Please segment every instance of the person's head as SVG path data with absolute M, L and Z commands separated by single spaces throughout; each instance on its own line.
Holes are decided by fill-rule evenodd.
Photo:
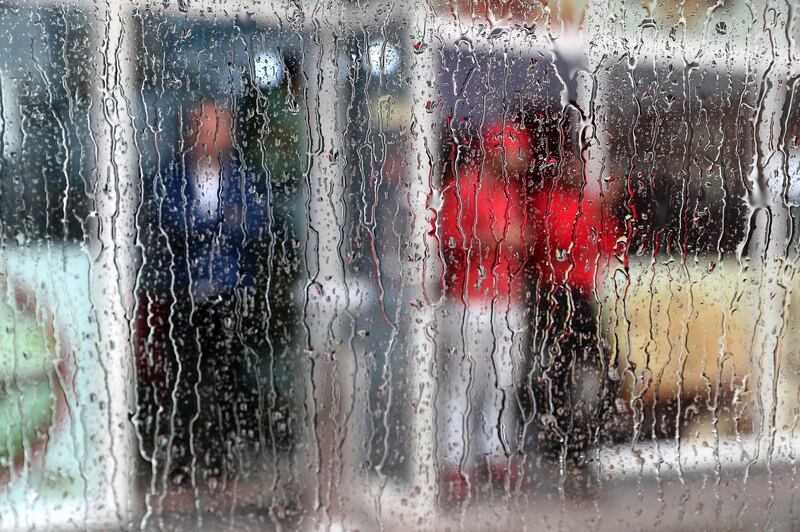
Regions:
M 230 151 L 233 145 L 233 119 L 231 111 L 224 105 L 209 99 L 196 106 L 192 115 L 193 136 L 192 140 L 192 149 L 197 156 L 216 158 L 221 154 Z

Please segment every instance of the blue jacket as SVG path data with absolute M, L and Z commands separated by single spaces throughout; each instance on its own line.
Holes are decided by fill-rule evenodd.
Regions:
M 253 286 L 259 258 L 257 252 L 260 246 L 270 236 L 270 199 L 266 183 L 245 169 L 233 155 L 224 155 L 217 162 L 202 157 L 200 161 L 188 156 L 171 164 L 164 175 L 156 177 L 156 222 L 167 241 L 172 254 L 171 267 L 177 290 L 190 290 L 195 297 L 204 298 L 231 292 L 238 286 Z

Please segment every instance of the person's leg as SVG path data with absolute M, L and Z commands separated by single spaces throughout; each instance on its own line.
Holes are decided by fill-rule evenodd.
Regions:
M 564 467 L 571 471 L 569 476 L 576 488 L 589 478 L 582 473 L 591 458 L 591 451 L 596 443 L 598 429 L 607 417 L 613 401 L 614 388 L 607 366 L 607 357 L 596 321 L 596 308 L 591 300 L 576 292 L 557 289 L 542 303 L 537 324 L 538 331 L 547 331 L 534 344 L 536 358 L 530 377 L 533 400 L 535 448 L 539 455 L 558 465 L 557 470 L 562 471 Z
M 469 362 L 466 357 L 462 328 L 465 309 L 462 304 L 451 302 L 443 307 L 439 314 L 438 327 L 438 364 L 437 394 L 439 398 L 437 422 L 439 429 L 438 460 L 445 468 L 458 468 L 465 456 L 465 436 L 467 389 L 469 378 Z
M 504 480 L 511 475 L 511 459 L 521 448 L 519 440 L 520 418 L 516 390 L 518 378 L 515 369 L 515 360 L 520 358 L 523 341 L 523 335 L 519 333 L 519 323 L 520 308 L 516 303 L 507 299 L 498 299 L 494 304 L 492 311 L 484 315 L 486 331 L 482 336 L 486 345 L 486 358 L 485 377 L 481 387 L 484 392 L 481 438 L 484 456 L 491 473 L 496 480 Z
M 231 297 L 225 295 L 212 298 L 199 304 L 195 312 L 196 322 L 195 332 L 199 353 L 199 380 L 197 388 L 200 398 L 200 409 L 196 425 L 197 433 L 196 446 L 202 458 L 202 476 L 208 489 L 215 489 L 225 483 L 235 472 L 236 394 L 235 386 L 237 353 L 235 342 L 235 329 L 231 322 L 235 319 Z
M 438 458 L 441 467 L 447 498 L 464 499 L 467 489 L 473 490 L 481 479 L 504 474 L 509 456 L 517 448 L 518 414 L 517 403 L 514 393 L 513 350 L 515 345 L 519 348 L 519 338 L 512 335 L 508 313 L 514 313 L 507 303 L 495 302 L 494 311 L 490 300 L 465 304 L 453 300 L 443 310 L 439 320 L 438 343 L 439 365 L 437 422 L 439 447 Z

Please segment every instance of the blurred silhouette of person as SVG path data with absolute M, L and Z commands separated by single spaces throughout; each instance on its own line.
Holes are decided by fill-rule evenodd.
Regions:
M 246 168 L 235 138 L 235 114 L 224 104 L 207 98 L 190 111 L 181 138 L 186 140 L 167 170 L 154 178 L 155 199 L 150 204 L 150 230 L 154 236 L 146 257 L 150 263 L 141 307 L 139 372 L 142 391 L 161 413 L 159 420 L 146 420 L 165 440 L 166 472 L 175 484 L 195 483 L 223 487 L 239 470 L 244 456 L 251 454 L 261 439 L 265 439 L 261 414 L 268 401 L 259 390 L 263 361 L 259 350 L 265 340 L 257 337 L 260 315 L 256 310 L 262 298 L 257 293 L 263 283 L 261 271 L 267 260 L 265 248 L 269 233 L 270 210 L 267 184 Z
M 514 452 L 518 418 L 515 414 L 515 359 L 519 359 L 523 345 L 518 330 L 522 307 L 524 234 L 525 221 L 524 170 L 531 145 L 527 133 L 511 125 L 503 128 L 493 123 L 482 138 L 474 138 L 461 163 L 457 165 L 443 184 L 441 209 L 439 215 L 442 254 L 445 262 L 444 283 L 445 302 L 439 324 L 441 345 L 438 419 L 440 463 L 447 496 L 463 500 L 468 488 L 484 480 L 477 475 L 503 476 L 509 457 Z
M 533 334 L 526 359 L 526 372 L 521 388 L 521 403 L 525 405 L 523 445 L 552 460 L 559 475 L 563 464 L 572 468 L 570 489 L 583 493 L 590 477 L 582 473 L 590 458 L 588 451 L 598 443 L 599 429 L 610 420 L 616 389 L 614 372 L 599 321 L 597 299 L 615 263 L 615 249 L 622 229 L 617 214 L 614 184 L 603 196 L 599 187 L 587 182 L 576 154 L 567 145 L 553 175 L 538 176 L 528 194 L 525 240 L 532 267 L 529 278 L 534 296 L 531 301 Z
M 542 340 L 533 344 L 532 392 L 540 420 L 537 446 L 540 451 L 557 455 L 582 453 L 591 444 L 604 410 L 610 406 L 609 368 L 605 367 L 606 355 L 602 349 L 603 339 L 598 327 L 595 291 L 601 283 L 613 254 L 619 230 L 616 218 L 605 213 L 603 200 L 585 189 L 566 183 L 555 183 L 540 190 L 532 197 L 527 238 L 536 269 L 534 279 L 537 295 L 537 329 Z
M 545 175 L 536 168 L 535 137 L 516 122 L 489 123 L 482 138 L 474 139 L 444 180 L 439 221 L 442 253 L 445 265 L 444 283 L 445 301 L 439 339 L 444 352 L 440 358 L 439 451 L 447 493 L 457 499 L 466 496 L 466 490 L 487 476 L 516 485 L 517 470 L 510 465 L 514 456 L 529 450 L 556 460 L 583 454 L 592 442 L 605 410 L 613 399 L 596 320 L 595 287 L 614 250 L 619 228 L 615 217 L 607 214 L 603 199 L 583 183 L 579 166 L 563 161 L 560 177 Z

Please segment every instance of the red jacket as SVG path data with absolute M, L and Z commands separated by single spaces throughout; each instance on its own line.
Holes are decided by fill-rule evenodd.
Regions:
M 524 212 L 520 185 L 513 182 L 503 183 L 489 175 L 480 176 L 478 168 L 470 167 L 444 187 L 442 208 L 440 212 L 441 242 L 446 269 L 445 290 L 452 297 L 460 297 L 466 293 L 466 299 L 489 299 L 509 296 L 513 287 L 513 280 L 519 277 L 514 275 L 522 265 L 522 235 Z
M 564 285 L 587 296 L 594 287 L 598 269 L 603 267 L 614 250 L 618 234 L 618 225 L 615 219 L 603 213 L 603 206 L 599 198 L 577 191 L 546 187 L 531 194 L 524 194 L 521 182 L 510 179 L 505 183 L 489 173 L 479 176 L 479 169 L 469 167 L 444 187 L 442 208 L 440 212 L 441 244 L 446 267 L 445 290 L 450 297 L 467 299 L 471 301 L 510 297 L 515 298 L 524 287 L 524 270 L 531 271 L 526 265 L 531 264 L 536 278 L 547 285 Z
M 614 249 L 619 233 L 619 228 L 616 219 L 604 212 L 601 198 L 576 190 L 550 190 L 547 186 L 533 198 L 526 236 L 538 273 L 544 281 L 550 284 L 564 285 L 587 296 L 593 289 Z

